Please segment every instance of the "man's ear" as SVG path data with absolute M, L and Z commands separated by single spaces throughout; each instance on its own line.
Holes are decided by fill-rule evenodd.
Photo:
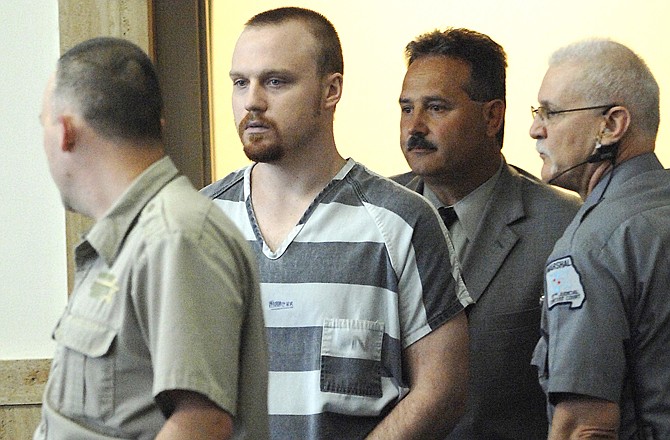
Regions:
M 631 121 L 631 115 L 627 108 L 622 106 L 614 106 L 605 113 L 604 117 L 605 121 L 602 130 L 602 134 L 601 141 L 603 145 L 610 145 L 619 142 L 628 129 Z
M 324 104 L 325 108 L 334 110 L 342 95 L 343 81 L 343 75 L 340 73 L 333 73 L 324 77 Z
M 487 135 L 490 137 L 495 137 L 503 126 L 506 106 L 504 101 L 500 99 L 495 99 L 484 103 L 482 110 L 487 126 Z
M 72 151 L 76 143 L 77 133 L 77 128 L 72 116 L 68 115 L 60 115 L 57 119 L 60 131 L 60 147 L 62 151 Z

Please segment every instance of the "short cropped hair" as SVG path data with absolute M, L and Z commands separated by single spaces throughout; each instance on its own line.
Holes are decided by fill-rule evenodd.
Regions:
M 465 86 L 465 91 L 472 100 L 482 102 L 498 99 L 506 102 L 506 71 L 507 63 L 505 50 L 487 35 L 472 30 L 461 28 L 448 28 L 444 31 L 436 30 L 422 35 L 407 45 L 405 51 L 408 66 L 418 59 L 427 56 L 444 56 L 462 61 L 470 66 L 470 81 Z M 500 146 L 502 143 L 504 126 L 497 135 Z
M 631 114 L 631 128 L 635 127 L 649 136 L 656 137 L 660 121 L 660 109 L 659 86 L 647 65 L 639 56 L 626 46 L 608 39 L 588 39 L 563 47 L 552 54 L 549 61 L 550 67 L 566 63 L 577 64 L 580 69 L 580 77 L 572 84 L 572 90 L 579 96 L 583 96 L 590 105 L 599 105 L 618 104 L 626 107 Z
M 161 121 L 163 105 L 157 74 L 151 61 L 143 50 L 127 40 L 109 37 L 101 37 L 88 40 L 75 46 L 62 55 L 58 61 L 54 93 L 54 105 L 72 104 L 91 127 L 102 136 L 113 139 L 130 140 L 162 140 Z
M 280 24 L 292 20 L 297 20 L 302 22 L 307 25 L 317 44 L 318 59 L 316 59 L 318 76 L 322 76 L 333 73 L 338 73 L 343 74 L 343 57 L 341 44 L 336 30 L 330 21 L 321 14 L 312 10 L 296 7 L 284 7 L 266 11 L 258 14 L 247 21 L 246 26 L 250 27 L 277 24 Z

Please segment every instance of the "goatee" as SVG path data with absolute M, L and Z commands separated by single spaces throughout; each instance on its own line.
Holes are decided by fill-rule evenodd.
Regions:
M 251 161 L 263 163 L 275 162 L 279 160 L 283 157 L 284 153 L 282 142 L 275 124 L 270 120 L 258 117 L 252 113 L 248 113 L 238 125 L 238 133 L 243 145 L 243 150 L 245 154 Z M 251 126 L 258 126 L 266 128 L 266 132 L 246 134 L 246 130 Z

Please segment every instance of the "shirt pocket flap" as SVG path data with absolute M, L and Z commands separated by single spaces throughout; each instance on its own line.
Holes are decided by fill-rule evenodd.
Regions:
M 116 336 L 117 332 L 103 324 L 89 319 L 73 315 L 66 315 L 59 323 L 53 334 L 54 339 L 60 344 L 68 348 L 92 358 L 100 357 L 108 353 Z

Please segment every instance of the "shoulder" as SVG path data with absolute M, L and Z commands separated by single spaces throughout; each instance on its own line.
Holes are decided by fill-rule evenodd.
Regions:
M 168 184 L 156 194 L 144 208 L 138 221 L 138 225 L 142 230 L 148 240 L 162 239 L 171 236 L 178 236 L 199 242 L 210 241 L 226 241 L 230 238 L 237 239 L 240 234 L 237 229 L 221 210 L 217 208 L 213 201 L 194 189 L 186 177 L 181 176 Z
M 520 187 L 524 200 L 543 209 L 556 209 L 573 214 L 578 210 L 582 203 L 581 200 L 576 193 L 561 189 L 555 187 L 544 183 L 535 176 L 520 168 L 513 165 L 507 165 L 507 169 L 510 177 Z
M 394 212 L 404 218 L 433 210 L 432 206 L 429 201 L 419 194 L 414 191 L 391 179 L 379 175 L 369 170 L 361 164 L 357 164 L 346 177 L 347 181 L 354 189 L 363 202 L 387 210 Z
M 621 229 L 628 234 L 639 234 L 641 239 L 648 235 L 650 230 L 656 230 L 656 235 L 661 234 L 665 236 L 665 230 L 670 222 L 670 171 L 664 170 L 657 170 L 644 173 L 629 180 L 619 187 L 611 188 L 612 192 L 608 195 L 607 190 L 602 201 L 586 218 L 585 223 L 592 224 L 594 228 L 605 228 L 614 230 Z
M 413 180 L 417 177 L 412 171 L 405 173 L 388 177 L 392 180 L 404 186 L 406 186 Z
M 422 177 L 417 175 L 410 171 L 410 172 L 389 177 L 390 179 L 408 188 L 413 191 L 423 194 L 424 190 L 424 181 Z
M 613 199 L 617 201 L 633 199 L 639 199 L 643 206 L 652 206 L 665 203 L 670 197 L 670 170 L 663 169 L 651 170 L 640 173 L 626 180 L 617 186 L 614 185 L 608 190 L 611 195 L 604 200 Z M 634 205 L 629 208 L 635 210 Z M 615 175 L 614 180 L 617 180 Z
M 233 192 L 236 194 L 243 190 L 243 185 L 245 172 L 248 167 L 245 167 L 231 173 L 225 177 L 201 189 L 201 193 L 212 199 L 226 199 L 230 197 Z M 238 189 L 238 191 L 233 191 L 233 189 Z

